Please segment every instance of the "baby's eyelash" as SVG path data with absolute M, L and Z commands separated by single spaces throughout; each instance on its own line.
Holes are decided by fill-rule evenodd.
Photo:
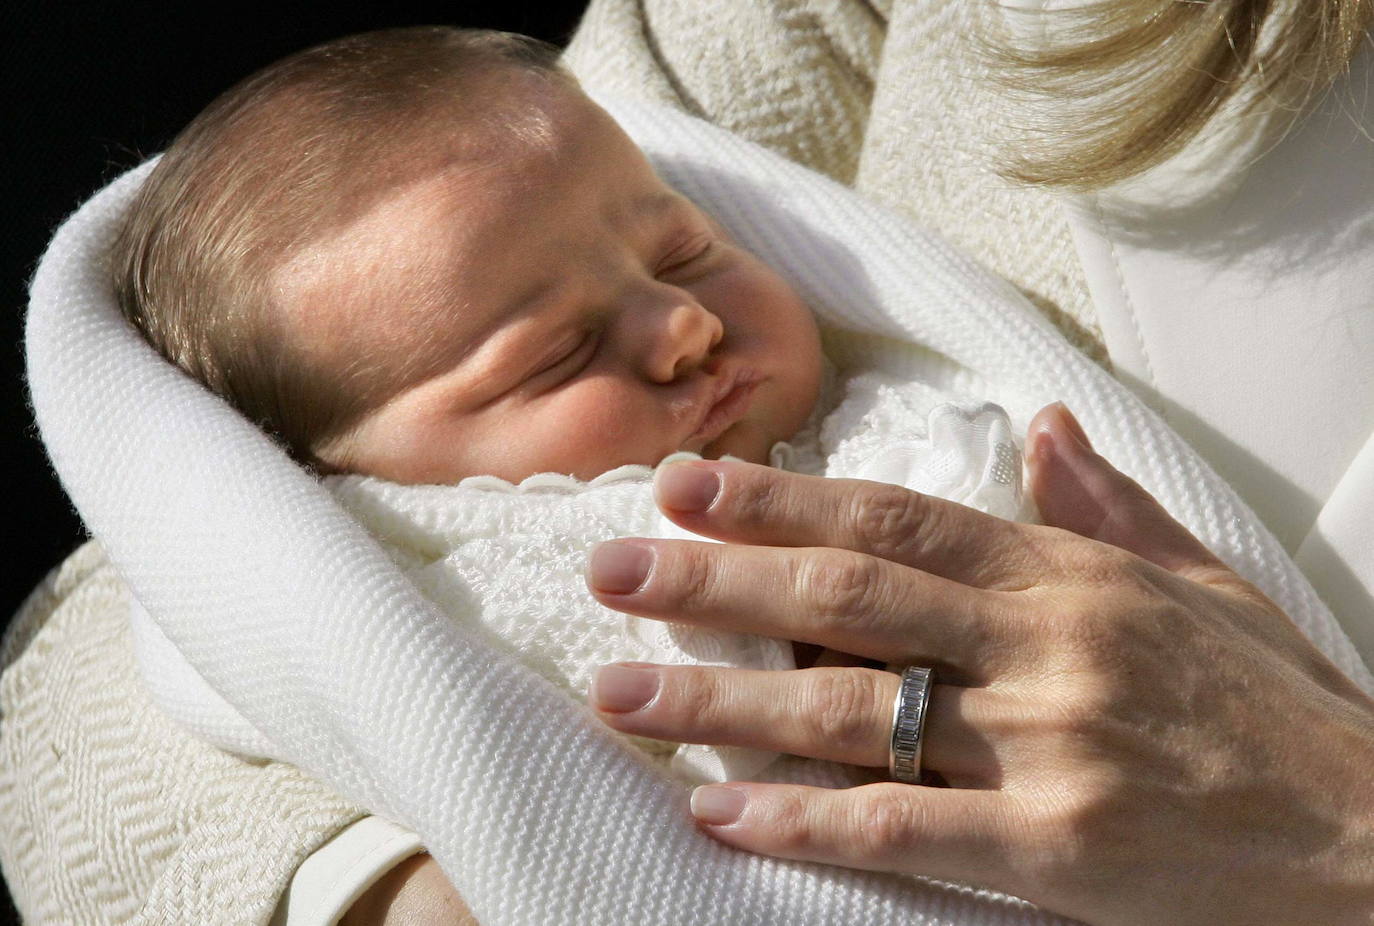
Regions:
M 716 240 L 708 235 L 693 240 L 675 250 L 659 263 L 656 274 L 661 275 L 683 267 L 707 255 L 713 248 Z
M 595 352 L 597 337 L 597 333 L 588 331 L 569 350 L 562 352 L 551 362 L 543 366 L 534 376 L 540 377 L 557 372 L 556 384 L 577 375 L 590 361 Z

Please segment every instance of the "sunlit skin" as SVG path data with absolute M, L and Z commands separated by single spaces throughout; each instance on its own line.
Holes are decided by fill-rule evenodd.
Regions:
M 292 325 L 322 363 L 358 362 L 422 371 L 362 421 L 345 444 L 320 453 L 331 467 L 407 483 L 450 483 L 486 473 L 514 481 L 544 471 L 588 479 L 624 464 L 654 464 L 678 449 L 764 462 L 772 445 L 795 434 L 815 405 L 821 370 L 819 337 L 812 315 L 791 287 L 655 174 L 644 156 L 607 114 L 570 85 L 553 88 L 515 77 L 505 91 L 527 94 L 536 141 L 493 146 L 472 145 L 398 176 L 362 213 L 296 255 L 276 275 Z

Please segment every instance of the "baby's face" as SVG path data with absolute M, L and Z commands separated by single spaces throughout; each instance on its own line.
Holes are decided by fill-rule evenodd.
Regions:
M 644 157 L 606 113 L 571 88 L 541 102 L 546 146 L 511 144 L 494 159 L 458 155 L 398 179 L 360 215 L 289 262 L 278 277 L 293 322 L 322 360 L 405 372 L 392 399 L 368 413 L 342 452 L 322 454 L 327 464 L 404 483 L 450 483 L 469 475 L 492 474 L 514 481 L 542 471 L 588 479 L 624 463 L 654 464 L 678 449 L 764 461 L 773 443 L 793 436 L 816 402 L 821 368 L 818 332 L 808 308 L 777 274 L 733 242 L 713 220 L 658 178 Z

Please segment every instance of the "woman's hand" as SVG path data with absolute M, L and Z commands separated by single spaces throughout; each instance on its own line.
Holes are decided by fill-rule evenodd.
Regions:
M 678 524 L 732 545 L 633 539 L 603 544 L 592 555 L 588 582 L 599 601 L 621 611 L 810 642 L 885 663 L 936 667 L 922 763 L 952 786 L 940 789 L 885 782 L 842 791 L 736 782 L 697 790 L 692 810 L 708 833 L 732 845 L 761 853 L 982 884 L 1094 923 L 1374 923 L 1374 704 L 1309 643 L 1274 603 L 1218 560 L 1138 486 L 1093 452 L 1067 409 L 1051 405 L 1033 421 L 1028 438 L 1032 489 L 1048 526 L 1016 524 L 892 486 L 797 476 L 759 466 L 713 462 L 677 464 L 659 472 L 658 503 Z M 860 667 L 767 672 L 690 667 L 613 666 L 601 670 L 592 697 L 605 722 L 626 733 L 690 742 L 744 745 L 885 769 L 898 675 Z

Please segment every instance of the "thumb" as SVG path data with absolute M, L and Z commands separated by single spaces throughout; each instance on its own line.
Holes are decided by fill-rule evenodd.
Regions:
M 1186 573 L 1198 567 L 1213 573 L 1223 563 L 1166 511 L 1152 495 L 1094 451 L 1081 425 L 1061 402 L 1040 409 L 1027 430 L 1027 449 L 1030 489 L 1046 524 L 1117 546 L 1173 572 Z

